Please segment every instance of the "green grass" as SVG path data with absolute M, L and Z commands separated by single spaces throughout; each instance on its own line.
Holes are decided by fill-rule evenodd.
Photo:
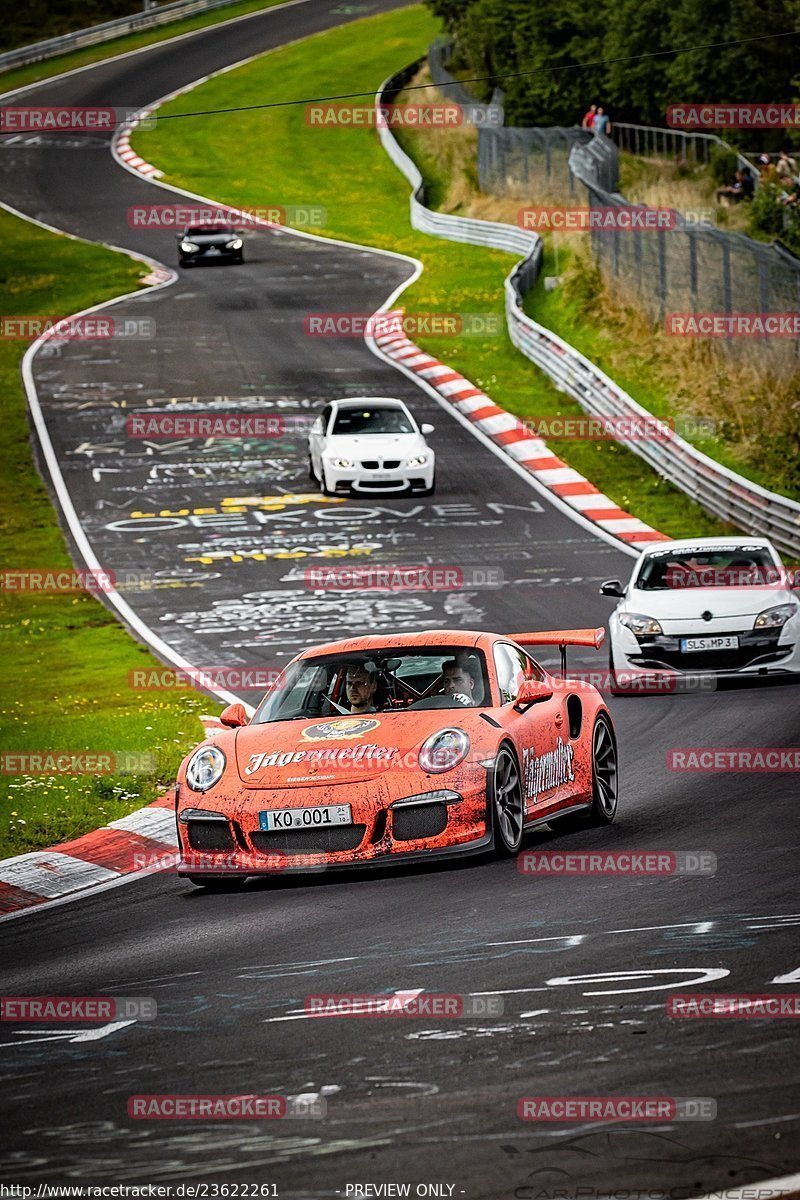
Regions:
M 108 42 L 75 50 L 44 61 L 15 68 L 0 73 L 0 96 L 4 93 L 26 85 L 50 78 L 55 75 L 120 54 L 147 46 L 181 34 L 208 27 L 241 15 L 272 7 L 282 0 L 241 0 L 230 6 L 178 20 L 165 26 L 123 35 Z
M 0 775 L 0 858 L 81 835 L 154 799 L 170 784 L 182 755 L 203 733 L 196 717 L 200 711 L 218 711 L 213 703 L 190 691 L 136 692 L 127 687 L 130 670 L 157 665 L 98 601 L 86 593 L 0 592 L 0 654 L 7 668 L 0 674 L 0 742 L 3 751 L 39 751 L 150 752 L 156 756 L 152 768 L 132 775 L 75 776 Z M 0 236 L 4 250 L 0 273 L 0 289 L 5 294 L 3 315 L 66 315 L 135 288 L 143 268 L 119 254 L 47 232 L 0 210 Z M 0 557 L 5 571 L 62 570 L 72 565 L 47 492 L 34 467 L 19 364 L 27 344 L 0 339 L 0 416 L 5 437 L 0 442 L 0 473 L 4 502 L 0 525 Z
M 408 312 L 473 312 L 503 314 L 503 280 L 513 263 L 509 255 L 423 236 L 409 227 L 407 183 L 388 159 L 373 130 L 307 126 L 301 106 L 229 114 L 223 123 L 213 118 L 160 122 L 154 130 L 135 133 L 136 151 L 163 170 L 167 181 L 225 203 L 259 207 L 267 200 L 281 205 L 314 203 L 328 209 L 322 233 L 414 255 L 426 263 L 421 279 L 400 300 Z M 275 51 L 170 103 L 162 112 L 173 113 L 249 103 L 257 95 L 260 102 L 325 93 L 373 91 L 387 75 L 422 54 L 439 29 L 428 11 L 417 6 L 359 22 Z M 675 537 L 719 532 L 721 525 L 627 451 L 613 443 L 552 442 L 552 449 L 626 509 Z M 505 333 L 492 338 L 419 336 L 415 339 L 423 348 L 468 376 L 500 405 L 521 416 L 580 415 L 579 407 L 561 394 L 513 346 Z

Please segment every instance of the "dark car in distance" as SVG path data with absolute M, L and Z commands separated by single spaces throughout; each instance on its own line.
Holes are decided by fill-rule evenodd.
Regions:
M 207 224 L 187 227 L 183 234 L 179 235 L 179 266 L 186 267 L 201 262 L 224 260 L 240 263 L 244 261 L 242 236 L 234 227 L 227 225 Z

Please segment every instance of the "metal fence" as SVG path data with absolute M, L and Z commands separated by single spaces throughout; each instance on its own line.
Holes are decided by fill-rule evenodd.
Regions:
M 675 227 L 644 230 L 619 229 L 622 222 L 612 216 L 609 229 L 596 228 L 591 231 L 592 249 L 605 278 L 618 289 L 636 297 L 645 312 L 654 320 L 664 321 L 669 313 L 792 313 L 800 309 L 800 260 L 776 243 L 761 243 L 741 234 L 720 230 L 707 220 L 674 213 Z M 605 172 L 598 168 L 597 156 L 590 147 L 574 149 L 570 156 L 570 171 L 586 187 L 589 209 L 607 212 L 642 209 L 604 187 Z M 727 351 L 753 349 L 751 340 L 728 338 L 720 340 Z M 759 341 L 794 355 L 797 345 L 782 338 Z
M 236 2 L 236 0 L 174 0 L 174 2 L 141 12 L 21 47 L 0 54 L 0 71 L 48 59 L 71 50 L 105 42 L 130 32 L 166 24 L 186 16 L 222 7 Z
M 402 150 L 388 127 L 382 126 L 378 133 L 386 152 L 411 185 L 410 214 L 412 227 L 428 234 L 470 244 L 491 246 L 522 257 L 505 281 L 505 312 L 510 337 L 514 345 L 590 414 L 621 419 L 620 428 L 652 416 L 580 352 L 523 313 L 523 298 L 536 282 L 542 265 L 542 241 L 538 234 L 514 226 L 439 213 L 425 207 L 423 178 L 411 158 Z M 800 503 L 767 490 L 713 461 L 679 436 L 675 435 L 660 441 L 617 439 L 650 464 L 656 471 L 711 512 L 756 536 L 769 536 L 782 551 L 793 556 L 800 554 Z M 390 102 L 419 68 L 418 61 L 384 82 L 376 97 L 377 105 Z
M 722 150 L 736 155 L 738 166 L 749 170 L 757 182 L 760 174 L 754 163 L 743 154 L 716 135 L 698 131 L 687 131 L 616 122 L 612 126 L 612 138 L 619 148 L 638 157 L 651 157 L 706 164 L 710 161 L 712 148 L 716 146 Z

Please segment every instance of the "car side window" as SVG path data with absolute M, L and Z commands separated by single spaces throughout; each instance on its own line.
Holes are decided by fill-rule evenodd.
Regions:
M 494 658 L 501 698 L 501 703 L 509 703 L 516 699 L 522 681 L 530 671 L 531 661 L 521 650 L 506 643 L 496 643 L 494 649 Z
M 319 433 L 323 435 L 326 433 L 329 425 L 332 411 L 331 405 L 326 405 L 322 411 L 319 418 L 320 424 Z

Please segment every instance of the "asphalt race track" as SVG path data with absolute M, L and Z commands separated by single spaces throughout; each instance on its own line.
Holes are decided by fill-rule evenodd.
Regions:
M 528 847 L 709 851 L 718 858 L 714 877 L 529 877 L 511 861 L 474 862 L 408 872 L 251 882 L 241 895 L 206 895 L 171 875 L 156 875 L 0 924 L 3 994 L 154 996 L 159 1016 L 75 1039 L 51 1027 L 0 1027 L 4 1158 L 0 1180 L 21 1183 L 275 1183 L 281 1197 L 345 1196 L 348 1184 L 445 1184 L 443 1195 L 531 1200 L 576 1189 L 673 1189 L 681 1197 L 790 1174 L 800 1162 L 797 1034 L 788 1020 L 676 1021 L 665 1014 L 669 991 L 792 992 L 798 983 L 797 780 L 788 774 L 714 775 L 669 772 L 665 755 L 674 746 L 790 746 L 798 737 L 798 691 L 786 685 L 610 702 L 620 740 L 622 784 L 618 822 L 608 831 L 530 836 Z M 632 558 L 565 516 L 446 410 L 358 342 L 304 336 L 303 315 L 328 305 L 344 312 L 375 310 L 409 273 L 406 263 L 273 231 L 249 239 L 245 265 L 185 271 L 173 285 L 121 303 L 113 315 L 155 321 L 154 338 L 71 343 L 34 359 L 36 386 L 73 505 L 101 562 L 120 576 L 152 582 L 126 591 L 129 605 L 171 648 L 197 665 L 279 666 L 302 646 L 352 633 L 435 627 L 506 630 L 603 624 L 611 608 L 597 584 L 629 570 Z M 324 401 L 344 394 L 397 394 L 435 427 L 439 487 L 432 498 L 326 501 L 307 480 L 304 425 Z M 174 266 L 175 238 L 128 227 L 128 206 L 170 201 L 165 192 L 117 167 L 104 144 L 78 148 L 0 146 L 0 194 L 7 204 L 63 230 L 137 251 Z M 28 90 L 24 103 L 143 105 L 212 70 L 350 18 L 331 1 L 308 0 Z M 516 1117 L 517 1100 L 530 1095 L 707 1097 L 717 1104 L 716 1120 L 642 1125 L 526 1125 Z M 328 1117 L 290 1122 L 147 1122 L 128 1119 L 125 1102 L 132 1093 L 323 1095 Z M 301 1011 L 307 994 L 417 991 L 503 994 L 503 1018 L 309 1021 Z M 433 563 L 501 571 L 503 587 L 480 583 L 451 592 L 316 594 L 305 585 L 309 566 L 368 561 L 390 564 Z M 139 443 L 125 434 L 130 412 L 165 410 L 274 412 L 290 430 L 272 443 Z M 573 667 L 603 667 L 605 656 L 576 653 Z

